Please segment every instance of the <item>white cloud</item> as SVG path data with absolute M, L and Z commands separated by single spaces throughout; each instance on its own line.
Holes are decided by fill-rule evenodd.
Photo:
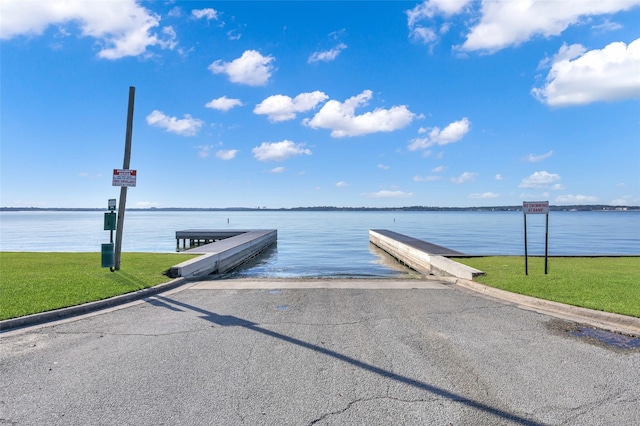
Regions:
M 220 150 L 216 152 L 216 157 L 223 160 L 230 160 L 236 157 L 238 150 L 234 149 L 229 149 L 231 150 Z
M 285 167 L 279 166 L 280 167 L 276 167 L 270 170 L 271 173 L 282 173 L 286 170 Z
M 463 172 L 460 176 L 452 178 L 451 177 L 451 182 L 458 184 L 474 181 L 476 176 L 478 175 L 478 173 L 472 172 Z
M 200 129 L 205 123 L 201 120 L 192 118 L 189 114 L 185 114 L 183 119 L 179 119 L 175 117 L 169 117 L 162 112 L 157 110 L 155 110 L 145 118 L 149 125 L 165 129 L 168 132 L 175 133 L 184 136 L 193 136 L 197 134 Z
M 439 40 L 437 33 L 442 33 L 448 31 L 448 25 L 446 24 L 438 29 L 433 21 L 435 17 L 439 15 L 450 16 L 461 12 L 472 0 L 427 0 L 412 9 L 405 11 L 407 18 L 407 23 L 409 30 L 410 37 L 417 41 L 427 44 L 433 43 Z M 426 27 L 424 21 L 429 21 L 426 23 Z
M 410 30 L 411 36 L 413 40 L 426 44 L 434 43 L 439 39 L 436 33 L 433 29 L 420 26 L 418 26 Z
M 419 182 L 428 182 L 441 180 L 443 178 L 440 176 L 414 176 L 413 179 L 414 181 Z
M 564 185 L 560 184 L 554 184 L 548 189 L 556 191 L 561 190 L 567 189 L 566 188 Z
M 469 198 L 476 199 L 490 199 L 497 198 L 501 195 L 496 193 L 490 192 L 486 192 L 482 193 L 473 193 L 469 195 Z
M 545 83 L 543 87 L 532 89 L 532 93 L 539 101 L 551 106 L 581 105 L 599 101 L 613 101 L 640 97 L 640 38 L 627 45 L 623 42 L 614 42 L 599 50 L 586 51 L 581 45 L 563 46 L 555 57 Z
M 339 43 L 336 47 L 327 51 L 321 51 L 315 52 L 311 55 L 310 55 L 308 59 L 308 63 L 318 62 L 321 61 L 326 62 L 333 61 L 343 50 L 348 47 L 343 43 Z
M 502 180 L 505 178 L 500 174 L 496 174 L 494 178 L 496 179 L 494 180 Z
M 432 128 L 427 130 L 429 133 L 427 137 L 421 138 L 416 138 L 412 140 L 408 147 L 409 151 L 413 151 L 425 149 L 435 145 L 444 145 L 456 142 L 462 139 L 470 130 L 471 122 L 465 117 L 460 120 L 451 123 L 441 130 L 437 127 Z
M 141 6 L 135 0 L 109 1 L 97 1 L 75 0 L 62 1 L 16 0 L 1 0 L 0 5 L 0 14 L 2 18 L 0 29 L 0 39 L 8 39 L 21 35 L 40 35 L 50 26 L 54 24 L 63 28 L 58 34 L 71 35 L 72 24 L 77 24 L 80 30 L 80 36 L 97 39 L 99 48 L 98 57 L 108 59 L 117 59 L 128 56 L 136 56 L 148 53 L 146 49 L 154 45 L 164 49 L 173 49 L 175 45 L 175 33 L 164 31 L 169 37 L 164 39 L 152 30 L 160 25 L 160 16 Z
M 543 171 L 539 171 L 534 173 L 528 177 L 522 180 L 519 186 L 521 188 L 547 188 L 551 185 L 561 179 L 561 178 L 558 174 L 554 174 Z
M 238 29 L 234 29 L 227 31 L 227 33 L 226 34 L 229 40 L 239 40 L 242 36 Z
M 433 173 L 441 173 L 447 170 L 449 168 L 441 165 L 434 168 L 432 170 Z
M 272 74 L 273 68 L 272 62 L 276 59 L 272 56 L 262 56 L 258 51 L 252 50 L 248 50 L 243 53 L 241 57 L 229 62 L 225 62 L 221 60 L 215 61 L 207 68 L 215 74 L 223 73 L 228 75 L 230 81 L 235 83 L 244 84 L 251 86 L 262 86 L 267 83 Z
M 302 123 L 313 128 L 323 128 L 332 130 L 331 137 L 357 136 L 379 132 L 390 132 L 404 127 L 412 121 L 415 115 L 404 105 L 394 106 L 389 109 L 383 109 L 379 108 L 361 115 L 355 115 L 355 108 L 364 105 L 372 98 L 372 90 L 366 90 L 358 95 L 347 99 L 344 103 L 334 100 L 329 100 L 311 120 L 305 119 Z
M 201 158 L 205 158 L 209 157 L 211 149 L 215 146 L 212 145 L 200 145 L 196 147 L 199 150 L 198 155 Z
M 615 22 L 611 22 L 609 19 L 605 19 L 601 24 L 593 25 L 592 28 L 593 29 L 599 32 L 609 32 L 619 30 L 623 28 L 624 27 L 620 24 Z
M 168 13 L 168 16 L 172 17 L 177 18 L 182 16 L 182 9 L 178 6 L 173 7 Z
M 623 196 L 617 199 L 612 200 L 610 204 L 612 205 L 625 206 L 639 205 L 640 203 L 640 197 L 636 196 L 632 196 L 628 195 L 629 196 Z
M 525 156 L 525 161 L 530 162 L 532 163 L 541 161 L 551 157 L 553 155 L 553 151 L 551 149 L 550 151 L 544 154 L 539 155 L 529 154 L 526 158 Z
M 212 100 L 205 105 L 205 107 L 222 111 L 227 111 L 237 106 L 241 106 L 244 104 L 238 99 L 227 98 L 226 96 L 222 96 L 222 97 Z
M 144 201 L 138 201 L 140 202 L 136 202 L 135 207 L 138 208 L 147 208 L 158 207 L 160 203 L 156 202 Z
M 284 141 L 272 143 L 264 142 L 258 147 L 253 148 L 254 157 L 260 161 L 283 161 L 293 156 L 302 155 L 311 155 L 312 152 L 308 149 L 304 148 L 302 143 L 298 144 L 288 140 L 282 140 Z
M 218 13 L 215 9 L 211 8 L 206 8 L 204 9 L 196 9 L 192 10 L 192 16 L 198 19 L 200 19 L 204 18 L 208 20 L 217 20 L 218 18 Z
M 640 0 L 617 0 L 595 1 L 573 0 L 554 1 L 542 0 L 516 1 L 491 1 L 483 0 L 481 8 L 481 16 L 479 22 L 471 30 L 460 49 L 466 51 L 482 50 L 492 52 L 511 46 L 516 46 L 528 41 L 536 36 L 550 37 L 559 35 L 571 25 L 579 23 L 589 16 L 606 15 L 630 9 L 639 4 Z
M 574 195 L 568 194 L 570 195 L 565 195 L 556 197 L 555 202 L 561 204 L 573 204 L 592 203 L 597 202 L 598 198 L 594 196 L 578 195 Z
M 372 193 L 364 194 L 368 198 L 409 198 L 413 197 L 413 192 L 406 193 L 402 191 L 398 190 L 394 191 L 386 190 L 382 190 Z
M 273 122 L 279 122 L 294 119 L 297 112 L 304 112 L 312 109 L 329 97 L 321 91 L 313 91 L 315 92 L 301 93 L 294 98 L 284 95 L 272 95 L 265 99 L 253 109 L 253 113 L 261 115 L 267 115 L 269 120 Z
M 378 164 L 377 167 L 380 169 L 384 170 L 388 170 L 390 167 L 387 165 L 382 164 Z
M 338 181 L 340 182 L 337 182 L 335 186 L 338 187 L 345 187 L 349 185 L 347 183 L 343 181 Z
M 101 178 L 102 176 L 102 174 L 92 174 L 85 172 L 81 172 L 77 174 L 79 177 L 92 179 L 95 178 Z

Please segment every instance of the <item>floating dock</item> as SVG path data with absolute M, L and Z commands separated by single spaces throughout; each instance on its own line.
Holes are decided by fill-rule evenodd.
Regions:
M 484 272 L 459 263 L 449 258 L 449 256 L 464 256 L 464 253 L 388 230 L 369 230 L 369 236 L 370 242 L 388 253 L 402 263 L 424 275 L 450 276 L 472 280 L 473 278 L 484 274 Z
M 168 271 L 168 275 L 173 278 L 181 277 L 190 278 L 196 278 L 212 274 L 222 274 L 230 271 L 260 254 L 269 247 L 277 242 L 277 230 L 270 229 L 260 230 L 201 230 L 193 229 L 176 232 L 177 247 L 182 240 L 184 249 L 181 253 L 202 255 L 174 266 Z M 189 249 L 186 249 L 186 241 L 189 241 Z

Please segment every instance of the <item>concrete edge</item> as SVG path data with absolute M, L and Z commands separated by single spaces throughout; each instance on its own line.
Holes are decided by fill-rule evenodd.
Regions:
M 137 291 L 116 296 L 106 299 L 35 314 L 0 321 L 0 333 L 11 331 L 21 328 L 42 324 L 94 312 L 105 309 L 146 298 L 178 287 L 185 284 L 192 284 L 184 278 L 178 278 L 171 281 Z
M 640 318 L 579 307 L 510 292 L 492 287 L 473 281 L 465 279 L 439 277 L 443 280 L 455 285 L 495 298 L 516 304 L 518 307 L 562 319 L 584 324 L 614 332 L 640 337 Z
M 433 254 L 423 249 L 414 247 L 404 242 L 382 234 L 375 230 L 369 230 L 369 239 L 370 243 L 376 246 L 403 264 L 420 273 L 426 277 L 430 275 L 435 275 L 439 277 L 455 277 L 469 279 L 485 274 L 485 272 L 476 269 L 469 266 L 448 258 L 446 255 Z

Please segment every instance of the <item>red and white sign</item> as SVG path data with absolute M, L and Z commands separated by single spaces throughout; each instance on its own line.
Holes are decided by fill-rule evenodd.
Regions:
M 524 214 L 549 214 L 549 201 L 542 201 L 528 202 L 524 201 L 523 204 L 523 210 Z
M 128 169 L 113 169 L 113 175 L 112 186 L 129 187 L 135 187 L 136 183 L 137 171 Z

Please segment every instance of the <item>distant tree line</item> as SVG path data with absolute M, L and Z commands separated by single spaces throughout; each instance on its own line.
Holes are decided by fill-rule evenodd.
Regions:
M 185 208 L 175 207 L 159 208 L 155 207 L 147 208 L 131 208 L 126 210 L 131 211 L 400 211 L 440 211 L 444 212 L 449 211 L 522 211 L 522 205 L 512 206 L 452 207 L 424 206 L 390 207 L 347 207 L 325 206 L 284 208 L 270 208 L 264 207 L 253 208 L 239 207 L 217 208 Z M 640 206 L 585 205 L 566 205 L 558 206 L 550 205 L 550 211 L 640 211 Z M 53 208 L 31 207 L 0 207 L 0 211 L 102 211 L 107 209 L 95 208 Z

